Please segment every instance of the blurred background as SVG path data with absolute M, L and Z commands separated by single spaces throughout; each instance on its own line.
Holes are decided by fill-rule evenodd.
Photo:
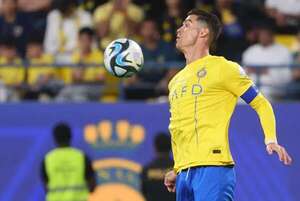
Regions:
M 300 201 L 299 187 L 300 183 L 299 158 L 300 126 L 298 122 L 300 111 L 300 0 L 294 0 L 106 0 L 0 0 L 0 178 L 0 201 L 44 201 L 47 192 L 43 167 L 48 152 L 56 147 L 52 134 L 53 129 L 58 122 L 64 122 L 72 129 L 72 141 L 71 145 L 84 152 L 93 169 L 95 181 L 94 192 L 90 194 L 89 201 L 133 201 L 152 200 L 161 201 L 174 200 L 175 196 L 167 194 L 162 184 L 163 175 L 172 165 L 168 144 L 169 140 L 157 140 L 158 135 L 168 136 L 169 113 L 167 99 L 169 80 L 185 65 L 183 56 L 175 49 L 176 31 L 185 18 L 188 11 L 193 8 L 199 8 L 216 14 L 223 22 L 223 31 L 216 46 L 211 53 L 240 63 L 259 88 L 273 104 L 277 118 L 278 139 L 292 155 L 294 162 L 291 167 L 284 167 L 277 160 L 276 156 L 267 156 L 263 142 L 263 137 L 259 122 L 254 112 L 240 101 L 233 118 L 230 130 L 232 153 L 236 161 L 237 177 L 236 201 Z M 145 63 L 142 71 L 132 78 L 120 79 L 109 75 L 103 67 L 103 51 L 111 40 L 126 37 L 137 41 L 142 47 Z

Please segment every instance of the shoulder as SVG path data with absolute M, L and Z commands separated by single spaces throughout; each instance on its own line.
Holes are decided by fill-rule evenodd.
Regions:
M 46 63 L 53 63 L 54 61 L 54 59 L 52 55 L 50 54 L 43 54 L 42 57 L 42 61 Z
M 68 148 L 73 151 L 75 153 L 76 153 L 80 154 L 85 155 L 84 152 L 79 149 L 72 147 Z
M 61 16 L 61 14 L 57 9 L 53 9 L 55 10 L 50 11 L 47 17 L 51 19 L 51 20 L 54 19 L 62 17 Z
M 209 61 L 210 65 L 218 67 L 223 70 L 225 68 L 238 66 L 238 64 L 236 62 L 229 60 L 222 56 L 211 56 L 210 60 Z
M 280 44 L 276 43 L 273 45 L 273 49 L 274 49 L 279 52 L 284 53 L 290 54 L 288 53 L 290 53 L 288 49 L 289 48 L 287 48 L 284 46 Z
M 137 5 L 136 5 L 132 3 L 129 4 L 129 9 L 130 11 L 139 12 L 143 12 L 142 8 Z
M 94 12 L 93 16 L 94 20 L 96 23 L 100 22 L 108 17 L 112 9 L 112 5 L 113 6 L 111 2 L 107 2 L 109 3 L 106 3 L 102 5 L 98 6 Z
M 80 58 L 80 55 L 78 51 L 74 51 L 71 56 L 71 60 L 74 64 L 75 63 L 79 62 Z
M 107 3 L 100 5 L 97 7 L 94 13 L 97 14 L 95 13 L 106 12 L 112 8 L 112 3 L 111 2 L 107 2 Z
M 92 55 L 95 57 L 103 57 L 103 52 L 101 51 L 96 48 L 95 47 L 92 51 Z
M 256 53 L 256 52 L 261 50 L 261 46 L 258 44 L 254 44 L 256 45 L 253 45 L 249 47 L 245 50 L 243 54 L 245 54 Z
M 226 76 L 234 74 L 246 75 L 246 74 L 243 68 L 236 62 L 229 60 L 228 60 L 223 57 L 224 58 L 220 59 L 219 63 L 223 65 L 219 65 L 220 67 L 220 71 L 222 75 Z
M 97 48 L 93 49 L 89 56 L 89 60 L 90 59 L 92 63 L 102 63 L 103 61 L 103 53 L 97 49 L 95 49 Z
M 77 11 L 76 11 L 79 17 L 84 18 L 90 17 L 89 18 L 91 17 L 90 13 L 82 9 L 77 9 Z
M 132 3 L 130 4 L 129 5 L 128 10 L 128 14 L 132 20 L 136 20 L 134 21 L 139 22 L 143 19 L 144 16 L 144 12 L 143 9 L 136 5 Z
M 45 161 L 55 155 L 56 151 L 56 149 L 54 149 L 50 151 L 46 154 L 45 158 Z

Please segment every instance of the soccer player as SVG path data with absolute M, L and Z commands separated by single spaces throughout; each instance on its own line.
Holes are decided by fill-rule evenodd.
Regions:
M 164 182 L 169 192 L 176 192 L 177 201 L 233 201 L 233 193 L 236 183 L 235 179 L 234 162 L 231 155 L 228 140 L 228 131 L 230 120 L 239 96 L 254 109 L 258 115 L 264 132 L 266 149 L 269 154 L 276 152 L 280 160 L 286 165 L 291 164 L 292 159 L 284 148 L 277 143 L 274 112 L 271 105 L 255 87 L 253 83 L 247 76 L 242 68 L 236 63 L 229 61 L 222 57 L 209 55 L 209 50 L 215 43 L 221 31 L 221 23 L 215 15 L 199 10 L 192 10 L 177 32 L 176 47 L 184 54 L 187 66 L 174 76 L 169 85 L 169 98 L 171 115 L 169 128 L 171 133 L 174 159 L 174 169 L 166 174 Z

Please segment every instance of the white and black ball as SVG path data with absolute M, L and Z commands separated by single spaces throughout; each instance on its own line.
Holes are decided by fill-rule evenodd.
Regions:
M 135 41 L 125 38 L 121 38 L 113 41 L 106 47 L 104 54 L 104 64 L 106 69 L 113 75 L 119 77 L 129 77 L 135 74 L 140 71 L 143 65 L 144 61 L 143 55 L 142 51 L 140 47 Z

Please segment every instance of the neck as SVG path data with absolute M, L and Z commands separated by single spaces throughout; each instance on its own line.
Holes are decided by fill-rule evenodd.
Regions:
M 152 50 L 156 48 L 158 44 L 157 41 L 151 40 L 146 40 L 148 41 L 144 41 L 144 44 L 146 48 Z
M 6 21 L 9 22 L 13 22 L 15 20 L 16 14 L 14 13 L 6 13 L 3 15 Z
M 86 56 L 91 53 L 91 48 L 83 50 L 82 49 L 81 54 L 84 56 Z
M 68 144 L 60 144 L 62 145 L 57 145 L 58 148 L 66 148 L 71 146 Z
M 189 48 L 188 48 L 185 50 L 183 50 L 183 53 L 185 57 L 186 61 L 186 63 L 187 65 L 191 63 L 208 55 L 209 55 L 209 48 L 208 48 L 204 46 L 194 46 Z
M 274 43 L 272 42 L 268 42 L 270 43 L 266 43 L 262 44 L 263 47 L 267 47 L 272 45 Z

